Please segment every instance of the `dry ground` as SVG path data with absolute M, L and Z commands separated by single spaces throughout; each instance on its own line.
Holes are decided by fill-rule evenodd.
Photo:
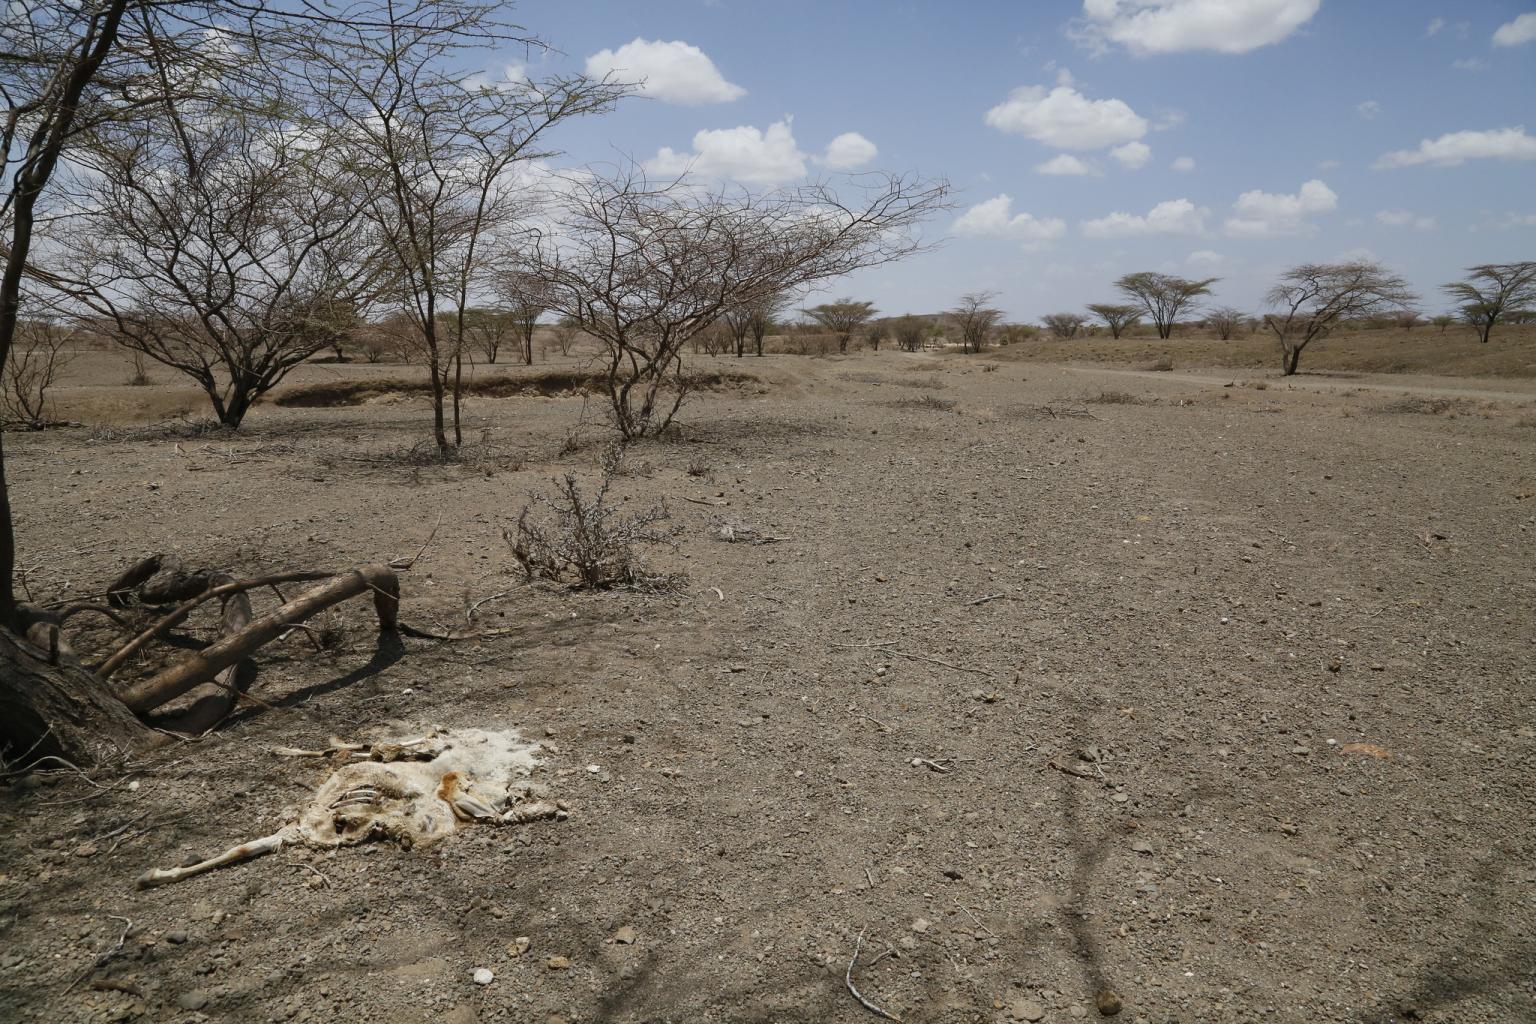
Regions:
M 1075 1020 L 1112 987 L 1128 1021 L 1511 1021 L 1536 1019 L 1536 800 L 1530 785 L 1536 762 L 1536 386 L 1524 380 L 1264 379 L 1202 371 L 1141 376 L 1018 360 L 881 354 L 741 361 L 760 380 L 700 396 L 680 438 L 636 448 L 617 490 L 637 501 L 665 497 L 684 533 L 654 564 L 692 576 L 680 595 L 582 594 L 518 587 L 502 536 L 529 492 L 566 467 L 590 478 L 603 435 L 576 396 L 476 398 L 468 406 L 472 456 L 449 467 L 420 458 L 425 404 L 387 394 L 345 407 L 262 406 L 238 436 L 102 426 L 7 437 L 30 587 L 49 594 L 90 591 L 147 550 L 242 570 L 352 564 L 415 551 L 441 516 L 437 536 L 405 583 L 407 621 L 452 626 L 482 597 L 486 623 L 515 633 L 473 644 L 377 644 L 361 605 L 333 614 L 343 648 L 318 654 L 301 633 L 262 654 L 259 698 L 215 737 L 160 753 L 94 785 L 67 774 L 0 788 L 0 1019 L 35 1021 L 868 1021 L 843 984 L 857 936 L 885 958 L 856 977 L 867 997 L 908 1022 Z M 418 731 L 429 725 L 521 728 L 546 744 L 542 782 L 572 806 L 570 820 L 511 829 L 471 828 L 426 851 L 375 845 L 328 855 L 297 849 L 149 893 L 131 888 L 137 874 L 274 830 L 324 775 L 314 763 L 271 756 L 270 747 Z M 105 357 L 81 363 L 60 406 L 92 424 L 142 417 L 143 397 Z M 311 366 L 288 389 L 402 378 L 400 367 Z M 723 520 L 789 539 L 760 547 L 711 539 Z M 164 383 L 147 390 L 161 416 L 196 399 Z M 129 921 L 122 952 L 72 988 Z M 1386 759 L 1342 749 L 1374 743 Z

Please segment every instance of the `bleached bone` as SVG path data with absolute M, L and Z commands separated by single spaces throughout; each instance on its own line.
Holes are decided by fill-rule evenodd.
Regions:
M 353 762 L 337 768 L 300 811 L 295 822 L 272 834 L 234 847 L 214 857 L 185 867 L 148 871 L 137 880 L 138 888 L 153 888 L 274 852 L 288 844 L 324 849 L 353 845 L 375 838 L 390 838 L 406 848 L 436 842 L 454 831 L 462 821 L 517 825 L 559 816 L 559 805 L 538 798 L 527 780 L 538 763 L 535 744 L 524 742 L 515 731 L 497 732 L 469 729 L 440 732 L 424 750 L 422 739 L 373 744 L 370 749 L 375 760 Z M 350 753 L 351 744 L 331 744 L 336 753 Z

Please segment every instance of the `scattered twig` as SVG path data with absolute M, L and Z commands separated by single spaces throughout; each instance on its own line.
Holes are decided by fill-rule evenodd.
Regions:
M 849 991 L 861 1006 L 883 1019 L 901 1024 L 900 1018 L 882 1009 L 863 996 L 855 985 L 853 979 L 853 972 L 856 967 L 865 932 L 861 930 L 857 940 L 853 956 L 845 973 L 845 983 Z
M 886 653 L 912 660 L 938 665 L 955 671 L 986 676 L 990 678 L 994 676 L 990 671 L 960 666 L 932 657 L 894 650 L 890 650 Z
M 66 988 L 65 992 L 68 993 L 119 954 L 123 948 L 127 935 L 133 926 L 132 919 L 115 915 L 108 915 L 109 919 L 123 922 L 123 929 L 115 945 L 102 953 Z
M 713 507 L 725 507 L 729 505 L 729 501 L 697 498 L 684 495 L 683 500 L 693 503 Z
M 466 612 L 466 621 L 472 621 L 479 608 L 488 603 L 502 599 L 511 595 L 514 591 L 509 590 L 493 594 L 474 602 Z
M 433 540 L 441 524 L 441 514 L 439 514 L 434 526 L 420 548 L 409 559 L 401 558 L 394 559 L 387 563 L 391 569 L 402 570 L 408 570 L 412 568 Z
M 859 717 L 869 721 L 877 725 L 881 730 L 889 732 L 890 728 L 883 722 L 865 713 L 860 712 Z
M 1048 760 L 1046 766 L 1069 775 L 1075 777 L 1092 781 L 1098 781 L 1094 775 L 1088 773 L 1069 766 L 1063 765 L 1053 760 Z
M 945 774 L 952 772 L 952 768 L 933 760 L 920 757 L 913 757 L 910 763 L 914 766 L 919 766 L 926 767 L 933 771 Z M 952 759 L 941 759 L 947 761 Z
M 331 881 L 322 873 L 311 865 L 303 862 L 293 865 L 297 868 L 307 870 L 320 880 L 322 884 L 329 888 L 333 887 Z
M 977 927 L 984 931 L 989 935 L 995 938 L 997 937 L 995 933 L 978 919 L 972 911 L 961 903 L 956 898 L 955 903 Z
M 709 587 L 710 590 L 717 595 L 718 599 L 722 602 L 725 600 L 725 596 L 720 587 Z
M 976 606 L 985 604 L 998 599 L 1002 599 L 1008 597 L 1005 593 L 1000 592 L 998 593 L 990 594 L 968 602 L 968 606 Z
M 883 641 L 881 642 L 871 642 L 850 644 L 836 643 L 832 643 L 829 645 L 835 648 L 854 649 L 879 648 L 893 646 L 899 641 Z

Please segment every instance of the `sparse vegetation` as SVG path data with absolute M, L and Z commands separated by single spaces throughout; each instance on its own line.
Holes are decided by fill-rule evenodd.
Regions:
M 1217 278 L 1194 280 L 1156 272 L 1140 272 L 1125 275 L 1115 282 L 1116 288 L 1140 307 L 1156 326 L 1159 337 L 1166 340 L 1170 337 L 1180 314 L 1201 296 L 1208 295 Z
M 957 306 L 948 312 L 947 317 L 953 322 L 961 337 L 962 351 L 976 353 L 981 352 L 994 329 L 1003 317 L 1002 311 L 990 305 L 997 295 L 993 292 L 976 292 L 963 296 Z
M 1110 331 L 1113 338 L 1119 339 L 1124 331 L 1134 326 L 1139 320 L 1142 313 L 1142 307 L 1138 305 L 1099 303 L 1090 304 L 1087 308 L 1090 313 L 1099 318 Z
M 1457 302 L 1461 319 L 1478 330 L 1481 342 L 1487 343 L 1495 326 L 1502 321 L 1519 321 L 1536 312 L 1536 260 L 1515 263 L 1478 265 L 1467 269 L 1468 279 L 1444 285 L 1444 290 Z
M 1283 373 L 1288 376 L 1296 373 L 1302 353 L 1309 344 L 1329 334 L 1342 323 L 1378 315 L 1382 312 L 1410 306 L 1416 299 L 1404 280 L 1371 261 L 1352 261 L 1332 264 L 1304 264 L 1288 270 L 1267 296 L 1267 302 L 1278 311 L 1266 317 L 1266 322 L 1278 340 L 1281 348 Z
M 49 392 L 73 356 L 67 347 L 70 342 L 70 332 L 58 323 L 34 319 L 21 322 L 17 333 L 18 340 L 0 375 L 0 408 L 9 422 L 31 430 L 42 430 L 50 424 Z
M 853 336 L 867 324 L 876 312 L 872 303 L 864 301 L 856 301 L 851 298 L 843 298 L 836 301 L 801 310 L 804 315 L 821 326 L 836 338 L 839 352 L 847 352 L 849 343 Z
M 1055 337 L 1065 340 L 1075 338 L 1085 323 L 1085 318 L 1079 314 L 1067 312 L 1048 314 L 1042 318 L 1042 322 L 1046 329 Z

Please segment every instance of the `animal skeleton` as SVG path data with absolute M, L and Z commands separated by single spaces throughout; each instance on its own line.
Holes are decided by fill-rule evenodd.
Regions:
M 564 816 L 563 806 L 539 797 L 527 779 L 538 765 L 536 744 L 524 742 L 518 733 L 467 729 L 436 731 L 420 739 L 374 743 L 370 746 L 333 742 L 328 752 L 279 748 L 278 753 L 291 756 L 330 756 L 339 760 L 365 755 L 369 760 L 341 764 L 290 824 L 270 835 L 237 845 L 214 857 L 183 867 L 149 870 L 136 881 L 143 890 L 176 882 L 214 869 L 274 852 L 286 845 L 305 845 L 322 849 L 354 845 L 376 838 L 391 839 L 407 849 L 442 839 L 464 822 L 519 824 Z

